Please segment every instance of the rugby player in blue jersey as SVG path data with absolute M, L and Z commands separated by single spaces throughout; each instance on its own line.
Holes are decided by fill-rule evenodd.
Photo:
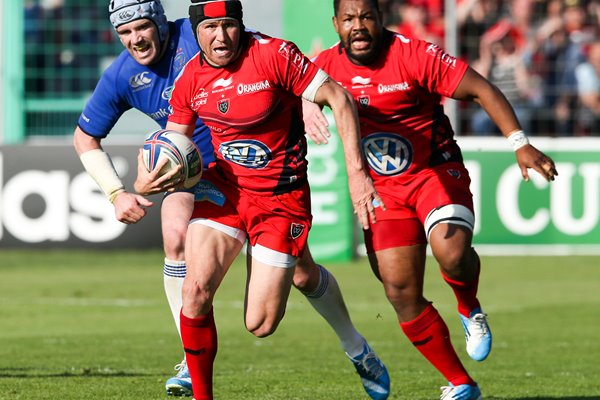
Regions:
M 101 143 L 125 111 L 134 108 L 154 119 L 161 128 L 165 127 L 170 110 L 169 100 L 175 79 L 187 61 L 199 50 L 188 18 L 169 22 L 159 0 L 111 0 L 109 6 L 110 19 L 125 49 L 102 75 L 93 94 L 85 106 L 74 133 L 74 146 L 86 170 L 114 205 L 116 218 L 127 225 L 141 220 L 152 203 L 143 196 L 165 190 L 154 171 L 149 172 L 139 166 L 134 192 L 127 191 L 114 168 L 109 155 L 102 148 Z M 294 285 L 303 293 L 314 308 L 322 315 L 337 334 L 342 347 L 360 375 L 364 387 L 373 399 L 387 399 L 389 392 L 389 379 L 386 369 L 365 340 L 352 324 L 335 278 L 324 268 L 314 262 L 308 250 L 295 268 Z M 177 328 L 180 334 L 181 289 L 186 272 L 184 257 L 185 234 L 193 208 L 193 194 L 189 191 L 174 191 L 165 196 L 161 206 L 161 221 L 165 256 L 164 263 L 164 288 Z M 166 381 L 167 395 L 191 395 L 192 387 L 185 359 L 176 366 L 177 375 Z M 193 138 L 201 151 L 205 166 L 214 160 L 208 128 L 198 120 Z

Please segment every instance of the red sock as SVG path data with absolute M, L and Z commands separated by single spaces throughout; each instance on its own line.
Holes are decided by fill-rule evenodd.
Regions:
M 480 262 L 478 258 L 477 263 L 477 271 L 474 279 L 468 282 L 462 282 L 454 280 L 448 277 L 442 272 L 442 276 L 446 283 L 452 288 L 458 303 L 458 312 L 464 316 L 469 317 L 471 312 L 476 309 L 481 307 L 477 296 L 480 271 Z
M 212 309 L 208 314 L 197 318 L 189 318 L 180 313 L 181 334 L 187 363 L 192 381 L 194 399 L 199 400 L 213 400 L 213 394 L 212 382 L 213 374 L 213 366 L 218 347 L 217 340 L 217 333 L 213 315 Z
M 451 343 L 448 328 L 436 309 L 430 304 L 418 317 L 411 321 L 404 323 L 399 323 L 405 334 L 412 343 L 435 368 L 453 385 L 468 384 L 473 385 L 475 383 L 468 374 L 458 357 Z

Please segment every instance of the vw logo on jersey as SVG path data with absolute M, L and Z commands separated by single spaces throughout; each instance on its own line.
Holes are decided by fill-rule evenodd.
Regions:
M 272 151 L 263 143 L 256 140 L 235 140 L 220 144 L 219 151 L 225 160 L 229 161 L 248 168 L 255 168 L 257 169 L 266 167 L 272 158 Z
M 162 99 L 169 101 L 171 98 L 174 87 L 173 85 L 172 85 L 165 88 L 161 95 Z
M 411 166 L 414 154 L 412 146 L 410 142 L 401 136 L 389 133 L 380 132 L 369 135 L 362 139 L 362 146 L 370 168 L 380 175 L 389 176 L 398 175 L 403 173 Z
M 130 86 L 134 89 L 138 88 L 151 83 L 152 79 L 146 76 L 150 73 L 147 71 L 140 73 L 130 77 L 129 82 Z

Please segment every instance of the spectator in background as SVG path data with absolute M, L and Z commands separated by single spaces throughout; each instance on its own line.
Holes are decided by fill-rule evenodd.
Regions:
M 536 92 L 530 85 L 531 77 L 517 47 L 518 40 L 524 40 L 519 31 L 507 20 L 501 20 L 482 36 L 480 51 L 481 57 L 471 66 L 478 72 L 499 88 L 512 106 L 523 128 L 528 133 L 531 129 L 531 100 Z M 475 135 L 496 135 L 500 133 L 497 127 L 485 110 L 479 107 L 472 116 L 472 130 Z
M 548 0 L 543 4 L 545 10 L 544 21 L 546 21 L 555 18 L 561 18 L 563 10 L 564 0 Z
M 589 5 L 588 8 L 591 23 L 594 30 L 594 37 L 600 37 L 600 0 L 592 0 Z
M 501 14 L 502 4 L 501 0 L 457 0 L 457 21 L 459 25 L 459 52 L 464 60 L 471 61 L 476 60 L 479 56 L 480 37 L 492 26 L 497 22 L 498 16 Z
M 584 135 L 600 135 L 600 40 L 597 40 L 589 46 L 587 53 L 587 61 L 577 66 L 575 73 L 577 85 L 578 100 L 582 107 L 579 108 L 576 116 L 578 129 L 579 132 Z
M 563 25 L 566 36 L 566 40 L 563 57 L 563 63 L 555 65 L 556 71 L 559 75 L 558 88 L 558 97 L 554 108 L 554 112 L 557 118 L 558 124 L 558 131 L 555 133 L 559 136 L 568 136 L 573 135 L 575 128 L 575 119 L 577 100 L 577 84 L 575 76 L 575 70 L 578 65 L 585 61 L 585 57 L 583 51 L 584 46 L 593 40 L 593 32 L 591 28 L 587 23 L 587 18 L 585 10 L 585 6 L 582 0 L 566 0 L 563 15 Z
M 524 53 L 527 49 L 529 40 L 532 34 L 532 30 L 534 25 L 533 10 L 533 0 L 510 0 L 507 5 L 506 15 L 512 26 L 511 34 L 514 39 L 517 51 L 520 53 Z
M 554 14 L 549 3 L 548 10 L 549 17 L 538 27 L 534 39 L 532 53 L 532 71 L 540 80 L 541 89 L 543 94 L 541 107 L 536 114 L 537 118 L 535 127 L 535 131 L 552 136 L 560 136 L 572 131 L 568 125 L 568 115 L 562 114 L 560 119 L 554 112 L 560 98 L 560 87 L 562 80 L 568 42 L 567 34 L 564 29 L 564 22 L 561 14 Z
M 441 15 L 432 20 L 425 3 L 416 1 L 408 1 L 399 6 L 400 23 L 395 27 L 395 31 L 407 37 L 416 38 L 440 45 L 443 45 L 444 35 L 445 31 Z

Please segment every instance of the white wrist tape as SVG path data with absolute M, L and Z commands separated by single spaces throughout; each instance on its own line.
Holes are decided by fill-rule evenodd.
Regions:
M 522 130 L 518 130 L 513 132 L 507 137 L 507 138 L 513 149 L 515 151 L 519 149 L 524 146 L 529 144 L 529 140 L 525 134 Z
M 88 173 L 95 181 L 111 202 L 113 202 L 117 195 L 123 191 L 124 191 L 124 186 L 117 173 L 108 154 L 99 148 L 82 153 L 80 159 L 84 167 Z

